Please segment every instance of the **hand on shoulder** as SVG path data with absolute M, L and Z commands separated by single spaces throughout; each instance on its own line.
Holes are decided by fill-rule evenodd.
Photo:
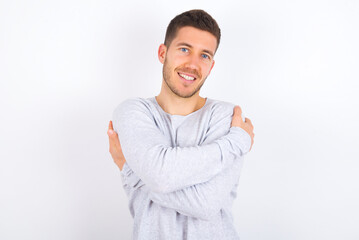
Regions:
M 245 118 L 245 121 L 243 121 L 242 116 L 242 111 L 240 107 L 239 106 L 235 106 L 233 110 L 233 115 L 231 125 L 231 127 L 239 127 L 246 131 L 250 136 L 251 138 L 251 149 L 254 142 L 254 135 L 255 135 L 253 131 L 254 128 L 252 123 L 250 119 L 249 118 Z

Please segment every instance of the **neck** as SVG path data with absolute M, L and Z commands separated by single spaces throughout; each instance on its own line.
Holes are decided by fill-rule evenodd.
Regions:
M 187 98 L 180 97 L 175 94 L 164 86 L 165 82 L 162 86 L 160 94 L 156 97 L 157 102 L 161 107 L 164 111 L 172 115 L 182 115 L 184 116 L 198 110 L 203 107 L 206 101 L 206 98 L 203 98 L 199 96 L 199 92 L 198 92 L 191 97 Z

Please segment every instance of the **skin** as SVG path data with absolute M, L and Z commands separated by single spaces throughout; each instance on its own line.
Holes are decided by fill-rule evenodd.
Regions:
M 217 47 L 217 41 L 216 37 L 207 31 L 203 31 L 193 27 L 186 26 L 179 29 L 176 35 L 168 47 L 161 43 L 158 50 L 158 56 L 159 60 L 163 65 L 163 76 L 160 94 L 155 98 L 164 111 L 173 115 L 187 115 L 201 108 L 205 104 L 206 99 L 199 96 L 200 89 L 209 75 L 213 67 L 215 62 L 213 58 Z M 110 121 L 108 128 L 109 143 L 110 147 L 109 151 L 115 163 L 121 170 L 126 161 L 123 155 L 122 150 L 118 136 L 113 129 L 112 121 Z M 251 137 L 252 142 L 250 147 L 252 148 L 254 136 L 253 130 L 253 126 L 250 119 L 246 118 L 244 123 L 241 116 L 242 112 L 240 107 L 236 105 L 232 119 L 231 126 L 240 127 L 246 131 Z M 183 74 L 195 78 L 195 81 L 187 81 L 178 74 Z

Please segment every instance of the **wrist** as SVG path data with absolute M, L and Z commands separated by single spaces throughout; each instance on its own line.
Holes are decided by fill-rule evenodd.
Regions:
M 250 151 L 251 145 L 252 140 L 250 134 L 244 129 L 240 127 L 234 127 L 234 126 L 230 128 L 231 141 L 232 139 L 233 141 L 233 145 L 239 147 L 241 151 L 241 155 L 243 155 Z

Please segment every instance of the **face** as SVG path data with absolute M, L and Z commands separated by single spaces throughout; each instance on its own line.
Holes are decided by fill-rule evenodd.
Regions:
M 179 29 L 175 38 L 173 39 L 168 48 L 163 44 L 161 44 L 158 54 L 160 62 L 164 64 L 163 69 L 163 79 L 166 84 L 166 88 L 177 96 L 184 98 L 190 98 L 196 94 L 199 95 L 199 91 L 209 74 L 214 64 L 213 58 L 217 45 L 217 41 L 216 37 L 207 31 L 203 31 L 193 27 L 186 26 Z

